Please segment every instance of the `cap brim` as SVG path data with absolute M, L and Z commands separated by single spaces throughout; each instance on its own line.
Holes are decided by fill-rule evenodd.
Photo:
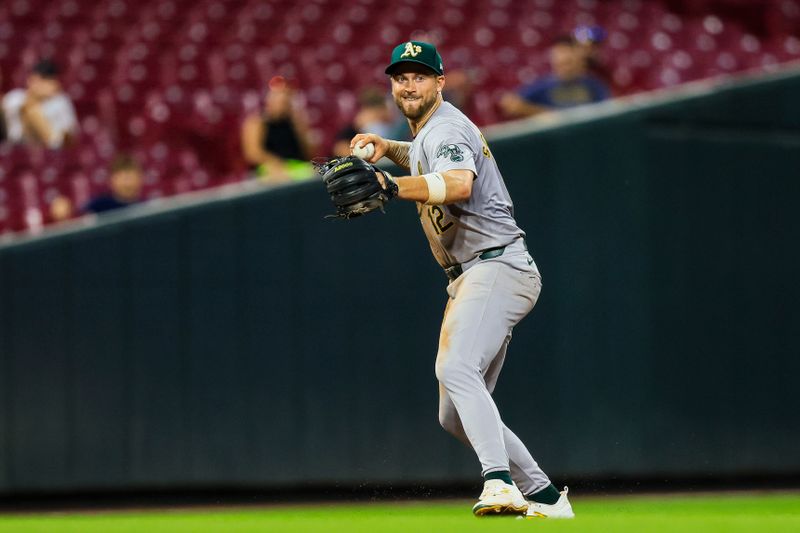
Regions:
M 385 70 L 385 74 L 390 75 L 395 68 L 399 65 L 406 63 L 414 63 L 422 65 L 436 74 L 441 76 L 443 73 L 433 68 L 428 64 L 418 60 L 410 59 L 403 59 L 403 60 L 395 62 L 389 65 Z

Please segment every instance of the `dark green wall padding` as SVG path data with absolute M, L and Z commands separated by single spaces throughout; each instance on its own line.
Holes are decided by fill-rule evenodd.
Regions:
M 388 212 L 342 223 L 322 219 L 331 210 L 321 185 L 317 182 L 141 217 L 132 217 L 65 235 L 0 248 L 0 492 L 147 488 L 478 481 L 479 465 L 473 455 L 438 427 L 434 357 L 445 298 L 445 278 L 432 259 L 412 205 L 390 204 Z M 713 477 L 800 472 L 800 406 L 796 384 L 800 369 L 800 103 L 799 77 L 726 88 L 709 95 L 494 142 L 491 147 L 502 168 L 545 283 L 539 305 L 517 329 L 495 397 L 505 419 L 553 477 Z

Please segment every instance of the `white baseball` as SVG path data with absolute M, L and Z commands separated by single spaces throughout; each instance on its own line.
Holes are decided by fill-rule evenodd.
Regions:
M 353 155 L 362 159 L 368 159 L 372 157 L 375 152 L 375 148 L 373 143 L 369 143 L 364 146 L 358 144 L 354 147 L 352 151 Z

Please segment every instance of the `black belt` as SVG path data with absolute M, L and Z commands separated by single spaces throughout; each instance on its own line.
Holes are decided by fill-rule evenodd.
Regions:
M 478 256 L 478 259 L 483 260 L 495 258 L 501 256 L 504 252 L 507 246 L 502 246 L 500 247 L 492 248 L 485 251 Z M 447 276 L 450 282 L 455 281 L 459 276 L 463 274 L 463 268 L 461 264 L 458 264 L 444 269 Z

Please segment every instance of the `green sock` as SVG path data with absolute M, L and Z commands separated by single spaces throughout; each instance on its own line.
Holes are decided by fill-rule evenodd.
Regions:
M 484 476 L 484 480 L 499 479 L 505 482 L 506 484 L 511 485 L 513 484 L 509 471 L 495 471 L 487 474 Z
M 527 498 L 535 502 L 551 505 L 556 503 L 560 497 L 560 494 L 552 483 L 545 488 L 533 493 L 527 495 Z

